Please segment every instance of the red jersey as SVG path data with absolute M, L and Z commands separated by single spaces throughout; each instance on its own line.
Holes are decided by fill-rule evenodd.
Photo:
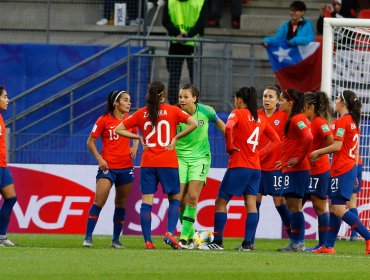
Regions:
M 316 117 L 311 123 L 311 131 L 313 138 L 313 142 L 312 142 L 309 154 L 307 155 L 309 161 L 310 160 L 309 155 L 313 151 L 323 148 L 325 144 L 325 137 L 332 134 L 332 132 L 327 122 L 324 118 L 320 117 Z M 329 157 L 327 154 L 320 157 L 319 160 L 314 163 L 311 163 L 311 170 L 310 174 L 313 175 L 321 174 L 330 171 L 331 167 Z
M 282 148 L 282 171 L 285 172 L 310 170 L 310 165 L 308 159 L 306 157 L 309 151 L 311 143 L 313 139 L 311 131 L 309 122 L 306 117 L 305 114 L 301 113 L 296 115 L 291 119 L 287 135 L 283 135 Z M 288 160 L 292 158 L 297 158 L 299 162 L 292 167 L 288 167 L 287 164 Z
M 341 175 L 347 172 L 353 168 L 356 163 L 356 153 L 358 146 L 360 132 L 352 118 L 351 114 L 347 114 L 337 119 L 335 123 L 334 140 L 338 140 L 343 142 L 341 149 L 338 151 L 333 153 L 333 157 L 331 171 L 331 176 L 334 177 Z
M 128 118 L 122 121 L 123 125 L 128 128 L 138 127 L 142 133 L 145 142 L 148 148 L 144 150 L 142 156 L 141 167 L 157 167 L 178 168 L 178 160 L 176 150 L 167 150 L 166 148 L 171 142 L 176 133 L 176 128 L 179 123 L 186 123 L 190 115 L 183 111 L 178 107 L 163 103 L 161 103 L 158 113 L 157 126 L 153 127 L 148 115 L 146 107 L 141 108 Z
M 260 117 L 265 119 L 277 133 L 280 139 L 282 141 L 284 128 L 288 115 L 279 108 L 277 108 L 273 114 L 269 118 L 266 114 L 264 109 L 260 109 L 258 112 Z M 260 157 L 260 162 L 261 170 L 266 171 L 272 171 L 277 170 L 276 166 L 276 162 L 281 160 L 281 142 L 276 148 L 274 152 L 265 157 Z M 263 133 L 259 142 L 259 150 L 266 146 L 270 141 Z
M 259 156 L 259 152 L 257 148 L 262 134 L 264 134 L 274 146 L 274 147 L 280 143 L 279 137 L 275 131 L 267 122 L 265 118 L 258 118 L 258 121 L 254 121 L 252 115 L 248 109 L 235 109 L 230 114 L 227 121 L 225 132 L 227 151 L 232 147 L 240 149 L 240 151 L 235 151 L 231 153 L 228 164 L 228 168 L 237 168 L 239 167 L 255 169 L 260 169 Z
M 6 149 L 6 128 L 3 119 L 2 115 L 0 113 L 0 167 L 7 167 L 7 163 L 6 154 L 7 156 Z
M 122 137 L 114 133 L 115 128 L 120 124 L 122 120 L 117 118 L 109 113 L 100 117 L 96 122 L 94 126 L 90 135 L 92 137 L 97 138 L 101 137 L 102 141 L 102 150 L 101 154 L 103 158 L 107 163 L 109 168 L 116 169 L 120 169 L 133 167 L 133 163 L 132 158 L 130 152 L 130 138 Z M 130 114 L 125 114 L 123 119 L 126 119 Z M 137 128 L 131 132 L 137 133 Z

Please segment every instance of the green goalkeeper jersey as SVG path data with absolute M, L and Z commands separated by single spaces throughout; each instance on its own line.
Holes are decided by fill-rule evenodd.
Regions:
M 182 138 L 178 140 L 176 144 L 176 148 L 177 154 L 180 159 L 195 160 L 206 157 L 211 158 L 210 150 L 210 146 L 209 142 L 208 135 L 209 122 L 215 122 L 219 119 L 214 109 L 210 106 L 199 103 L 196 106 L 196 110 L 192 117 L 198 122 L 198 127 L 194 131 Z M 177 131 L 178 133 L 184 130 L 187 126 L 187 124 L 180 123 L 177 127 Z

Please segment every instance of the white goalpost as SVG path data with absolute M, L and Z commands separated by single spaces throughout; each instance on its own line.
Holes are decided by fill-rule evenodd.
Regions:
M 357 195 L 357 207 L 361 221 L 370 229 L 370 156 L 369 152 L 370 142 L 370 45 L 370 19 L 324 18 L 323 44 L 322 63 L 322 73 L 321 90 L 327 93 L 332 100 L 343 90 L 349 89 L 355 92 L 363 104 L 362 113 L 360 144 L 360 153 L 363 163 L 363 171 L 361 192 Z M 347 224 L 343 223 L 339 235 L 342 238 L 349 238 L 350 234 L 350 229 Z

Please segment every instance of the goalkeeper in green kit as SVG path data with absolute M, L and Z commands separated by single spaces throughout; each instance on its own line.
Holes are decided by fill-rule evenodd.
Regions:
M 182 228 L 179 245 L 184 249 L 193 249 L 194 247 L 192 240 L 194 233 L 194 223 L 196 218 L 198 201 L 202 188 L 205 184 L 211 163 L 211 156 L 208 135 L 209 122 L 213 122 L 220 131 L 224 134 L 225 128 L 225 124 L 217 115 L 214 109 L 210 106 L 198 103 L 199 91 L 194 85 L 185 85 L 180 89 L 179 96 L 179 106 L 197 121 L 198 127 L 193 132 L 178 140 L 176 147 L 179 163 L 179 167 L 181 203 L 180 220 L 182 224 Z M 187 125 L 180 123 L 177 128 L 178 133 L 184 130 Z

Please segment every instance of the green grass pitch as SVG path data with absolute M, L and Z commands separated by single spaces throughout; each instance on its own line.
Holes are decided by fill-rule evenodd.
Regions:
M 288 240 L 277 240 L 257 239 L 257 251 L 241 252 L 232 249 L 241 243 L 241 239 L 224 239 L 225 251 L 174 250 L 163 243 L 162 237 L 155 237 L 153 240 L 158 249 L 152 251 L 144 250 L 142 236 L 122 236 L 121 240 L 126 249 L 115 249 L 110 247 L 110 236 L 94 236 L 94 245 L 91 249 L 82 247 L 83 235 L 10 234 L 9 238 L 17 243 L 17 247 L 0 247 L 0 280 L 23 279 L 27 280 L 34 279 L 85 279 L 90 280 L 97 279 L 101 280 L 112 279 L 190 279 L 194 280 L 203 279 L 262 279 L 266 280 L 271 279 L 370 279 L 370 255 L 363 255 L 365 248 L 364 242 L 358 242 L 338 241 L 336 245 L 337 254 L 333 255 L 320 255 L 309 253 L 287 253 L 277 252 L 276 249 L 287 244 Z M 317 241 L 306 241 L 307 247 L 315 245 Z

